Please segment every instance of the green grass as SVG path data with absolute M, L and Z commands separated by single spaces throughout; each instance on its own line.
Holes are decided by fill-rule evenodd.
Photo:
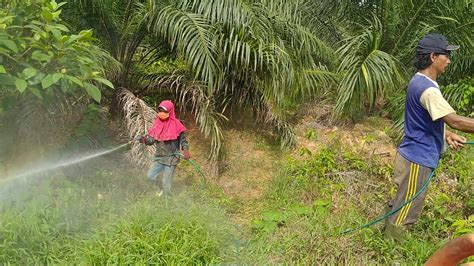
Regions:
M 2 195 L 0 209 L 0 264 L 175 264 L 351 264 L 421 264 L 446 241 L 462 234 L 474 231 L 474 217 L 469 218 L 472 177 L 471 165 L 464 163 L 470 151 L 456 155 L 450 154 L 443 159 L 439 176 L 432 182 L 423 214 L 402 243 L 384 239 L 381 224 L 347 235 L 340 235 L 341 231 L 364 223 L 380 215 L 386 201 L 393 195 L 392 166 L 373 156 L 347 150 L 336 142 L 314 154 L 308 153 L 300 155 L 301 161 L 289 156 L 268 186 L 263 197 L 257 200 L 245 201 L 228 195 L 219 187 L 211 182 L 205 187 L 191 178 L 190 167 L 182 164 L 174 184 L 179 192 L 168 200 L 158 197 L 145 179 L 143 170 L 133 170 L 110 158 L 48 174 L 41 178 L 19 183 Z M 453 186 L 451 182 L 456 176 L 460 180 Z M 181 179 L 188 180 L 181 188 Z
M 426 206 L 420 219 L 401 243 L 385 239 L 382 232 L 383 223 L 346 235 L 339 234 L 342 230 L 355 227 L 381 215 L 384 205 L 393 195 L 393 189 L 387 181 L 392 179 L 393 168 L 374 157 L 349 151 L 336 144 L 313 154 L 306 154 L 304 159 L 299 161 L 292 158 L 288 160 L 283 174 L 275 177 L 264 201 L 265 209 L 251 222 L 253 238 L 248 250 L 253 260 L 262 263 L 269 260 L 274 263 L 331 264 L 391 264 L 396 262 L 403 264 L 422 264 L 444 243 L 460 233 L 459 227 L 463 227 L 463 233 L 473 232 L 467 213 L 467 189 L 463 182 L 459 183 L 452 194 L 446 191 L 452 186 L 444 180 L 436 180 L 431 184 Z M 463 161 L 466 157 L 457 155 L 450 160 L 459 167 L 450 166 L 456 169 L 444 174 L 453 179 L 457 173 L 466 173 Z M 473 181 L 472 177 L 461 175 L 468 183 Z M 366 184 L 378 184 L 377 188 Z
M 139 172 L 129 171 L 125 169 L 103 169 L 93 170 L 89 169 L 87 174 L 75 174 L 74 177 L 60 174 L 21 185 L 28 186 L 28 196 L 15 195 L 15 190 L 9 194 L 9 200 L 4 202 L 0 207 L 0 263 L 27 264 L 106 264 L 110 263 L 127 264 L 149 264 L 153 263 L 168 264 L 217 264 L 233 256 L 235 239 L 233 226 L 220 207 L 204 199 L 193 191 L 183 192 L 168 200 L 156 196 Z

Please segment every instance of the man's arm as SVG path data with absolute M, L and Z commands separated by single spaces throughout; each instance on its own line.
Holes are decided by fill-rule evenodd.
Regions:
M 456 239 L 452 240 L 442 247 L 436 253 L 431 256 L 425 264 L 425 266 L 453 266 L 469 256 L 474 255 L 474 234 L 467 234 Z
M 442 120 L 452 128 L 465 132 L 470 133 L 474 133 L 474 119 L 466 117 L 460 116 L 454 113 L 452 113 L 442 117 Z
M 457 115 L 454 110 L 442 95 L 439 89 L 432 87 L 425 90 L 420 97 L 420 102 L 424 108 L 428 111 L 433 121 L 441 119 L 452 128 L 457 129 L 461 131 L 470 133 L 474 133 L 474 119 L 469 118 Z

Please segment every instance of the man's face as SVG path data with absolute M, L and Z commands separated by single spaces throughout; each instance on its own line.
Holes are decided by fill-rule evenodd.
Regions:
M 444 73 L 451 62 L 449 58 L 449 54 L 432 54 L 431 57 L 432 62 L 432 66 L 439 72 L 437 73 Z

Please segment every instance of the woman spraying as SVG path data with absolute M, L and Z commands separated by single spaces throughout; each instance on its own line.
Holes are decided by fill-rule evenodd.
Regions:
M 150 168 L 147 175 L 148 179 L 154 183 L 156 183 L 160 174 L 162 174 L 162 187 L 164 188 L 159 190 L 158 195 L 161 196 L 164 191 L 165 196 L 169 196 L 171 193 L 171 188 L 172 178 L 177 164 L 179 163 L 181 151 L 185 160 L 190 159 L 189 146 L 185 134 L 186 129 L 182 123 L 175 117 L 174 105 L 169 99 L 161 102 L 158 108 L 158 116 L 148 134 L 140 138 L 140 143 L 151 145 L 155 144 L 156 148 L 154 163 Z

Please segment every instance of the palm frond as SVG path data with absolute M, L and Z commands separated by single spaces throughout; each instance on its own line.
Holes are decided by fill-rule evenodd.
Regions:
M 352 117 L 356 114 L 364 114 L 366 110 L 370 111 L 378 98 L 384 99 L 388 93 L 400 89 L 406 81 L 406 75 L 398 60 L 388 53 L 379 50 L 381 41 L 381 25 L 376 17 L 374 23 L 370 28 L 363 31 L 360 35 L 347 39 L 344 45 L 338 51 L 341 57 L 341 64 L 338 71 L 343 77 L 339 85 L 338 90 L 339 95 L 337 101 L 335 110 L 337 115 L 347 114 Z
M 214 25 L 220 25 L 226 31 L 234 30 L 247 33 L 254 36 L 267 37 L 273 36 L 273 28 L 269 22 L 267 14 L 268 14 L 267 10 L 271 7 L 263 5 L 260 1 L 232 0 L 223 0 L 217 2 L 213 0 L 180 0 L 180 8 L 188 12 L 199 14 L 206 18 Z
M 400 143 L 403 137 L 404 123 L 404 113 L 405 107 L 406 95 L 403 91 L 394 94 L 390 98 L 389 103 L 387 107 L 388 112 L 391 118 L 394 122 L 390 129 L 391 135 L 395 141 L 397 145 Z
M 155 110 L 147 105 L 144 101 L 137 97 L 130 91 L 124 88 L 121 88 L 119 96 L 120 100 L 120 104 L 122 108 L 124 120 L 127 128 L 127 132 L 130 140 L 134 140 L 148 132 L 157 116 L 157 114 Z M 145 167 L 149 167 L 152 162 L 148 157 L 154 154 L 155 148 L 154 146 L 145 146 L 135 141 L 131 141 L 131 148 L 128 154 L 128 159 L 138 165 Z
M 153 31 L 167 40 L 170 46 L 174 48 L 188 60 L 191 71 L 196 79 L 206 82 L 208 93 L 210 95 L 222 79 L 221 72 L 217 64 L 216 57 L 216 53 L 212 44 L 212 26 L 206 18 L 198 14 L 188 13 L 173 6 L 169 6 L 160 10 L 152 20 L 154 22 L 151 26 Z

